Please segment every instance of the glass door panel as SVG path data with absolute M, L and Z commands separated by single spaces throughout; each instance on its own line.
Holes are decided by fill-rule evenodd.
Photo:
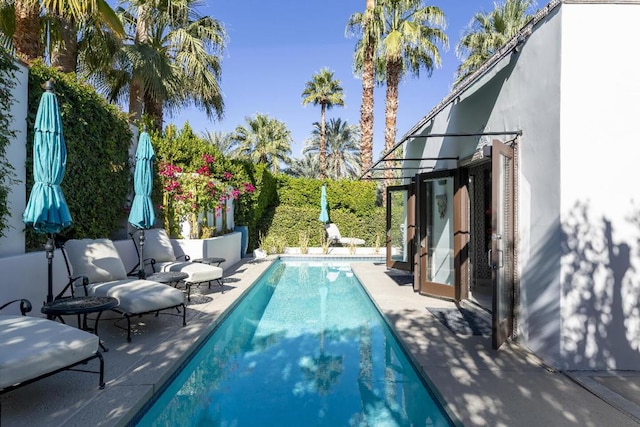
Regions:
M 387 267 L 410 271 L 412 267 L 413 246 L 415 209 L 414 204 L 413 185 L 404 185 L 387 187 Z
M 417 251 L 420 259 L 416 262 L 420 267 L 420 283 L 419 288 L 421 293 L 451 298 L 455 298 L 455 280 L 454 231 L 454 198 L 456 181 L 451 172 L 441 173 L 420 174 L 418 196 L 419 234 Z

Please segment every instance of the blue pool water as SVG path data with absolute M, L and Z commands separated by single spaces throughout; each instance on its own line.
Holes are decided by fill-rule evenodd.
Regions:
M 416 373 L 394 337 L 346 263 L 330 261 L 279 261 L 272 266 L 200 348 L 139 420 L 138 426 L 446 426 L 453 424 Z

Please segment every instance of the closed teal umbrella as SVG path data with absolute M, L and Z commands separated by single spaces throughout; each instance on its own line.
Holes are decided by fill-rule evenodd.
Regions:
M 48 261 L 48 287 L 47 302 L 51 302 L 53 298 L 52 289 L 52 265 L 53 253 L 55 248 L 53 234 L 58 232 L 72 223 L 71 216 L 60 186 L 65 172 L 66 162 L 66 148 L 62 128 L 62 123 L 57 100 L 53 86 L 53 81 L 49 80 L 45 85 L 45 92 L 42 94 L 34 125 L 33 168 L 34 184 L 23 217 L 23 222 L 28 226 L 33 227 L 36 232 L 49 235 L 45 248 Z
M 143 261 L 144 230 L 151 228 L 155 225 L 156 219 L 151 196 L 153 185 L 153 160 L 155 156 L 154 150 L 148 133 L 145 129 L 140 135 L 138 145 L 135 156 L 136 160 L 134 179 L 134 198 L 129 215 L 128 222 L 134 227 L 141 230 L 139 238 L 140 255 L 138 276 L 143 279 L 145 275 Z
M 324 223 L 325 223 L 329 222 L 329 218 L 327 208 L 327 204 L 326 187 L 327 186 L 323 185 L 321 191 L 321 203 L 320 201 L 321 211 L 318 220 Z

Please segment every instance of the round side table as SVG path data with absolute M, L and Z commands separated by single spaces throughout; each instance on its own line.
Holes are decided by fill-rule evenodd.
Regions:
M 77 315 L 78 323 L 78 328 L 98 335 L 98 322 L 103 311 L 115 308 L 118 304 L 118 299 L 111 297 L 89 296 L 82 296 L 80 297 L 62 298 L 43 305 L 41 312 L 51 319 L 58 317 L 64 323 L 63 315 Z M 87 317 L 91 313 L 97 313 L 93 328 L 88 326 Z M 100 339 L 100 347 L 106 352 L 108 350 Z

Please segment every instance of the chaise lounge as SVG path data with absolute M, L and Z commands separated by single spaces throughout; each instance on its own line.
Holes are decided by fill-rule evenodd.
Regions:
M 77 365 L 86 363 L 97 358 L 99 362 L 99 371 L 90 371 L 83 369 L 79 371 L 99 374 L 99 388 L 104 389 L 104 363 L 102 355 L 99 349 L 99 339 L 97 335 L 54 321 L 38 317 L 25 316 L 33 308 L 28 300 L 23 299 L 12 301 L 0 307 L 0 311 L 13 303 L 20 303 L 20 309 L 21 315 L 0 314 L 0 395 L 64 370 L 70 370 Z
M 183 261 L 176 255 L 171 241 L 165 230 L 160 228 L 145 230 L 145 237 L 144 250 L 145 264 L 150 264 L 154 273 L 161 272 L 179 272 L 187 274 L 187 278 L 183 280 L 185 284 L 187 292 L 187 300 L 190 301 L 191 287 L 203 283 L 208 283 L 210 288 L 212 282 L 216 282 L 221 287 L 224 293 L 223 278 L 223 269 L 217 266 L 191 261 L 188 255 L 182 255 Z M 131 237 L 136 245 L 136 249 L 139 254 L 139 235 L 140 231 L 136 231 Z
M 342 237 L 340 231 L 335 223 L 328 223 L 324 225 L 327 238 L 330 244 L 338 244 L 348 246 L 358 246 L 366 244 L 363 239 L 351 237 Z
M 81 288 L 85 296 L 106 296 L 118 299 L 118 305 L 112 310 L 121 314 L 127 322 L 127 341 L 131 342 L 131 317 L 152 313 L 158 315 L 160 311 L 175 309 L 181 315 L 183 326 L 186 326 L 186 312 L 185 297 L 183 292 L 170 286 L 147 280 L 128 278 L 125 267 L 113 242 L 108 239 L 84 239 L 80 240 L 69 240 L 61 247 L 69 275 L 69 282 L 58 298 L 69 288 L 75 296 L 75 288 Z

